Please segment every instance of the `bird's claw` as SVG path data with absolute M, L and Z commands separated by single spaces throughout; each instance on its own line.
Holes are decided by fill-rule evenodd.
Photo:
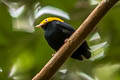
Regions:
M 52 58 L 55 54 L 54 52 L 52 55 Z
M 72 43 L 72 40 L 70 39 L 65 39 L 64 43 L 65 42 L 66 43 L 67 42 Z
M 65 44 L 68 40 L 69 39 L 65 39 L 64 43 L 65 41 Z

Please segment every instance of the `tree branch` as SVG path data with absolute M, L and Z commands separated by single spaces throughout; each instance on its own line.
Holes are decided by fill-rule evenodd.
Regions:
M 81 25 L 73 34 L 68 40 L 56 53 L 49 61 L 42 69 L 32 80 L 49 80 L 61 66 L 66 60 L 69 56 L 71 56 L 74 51 L 79 47 L 84 40 L 90 33 L 91 32 L 93 31 L 96 25 L 101 19 L 113 6 L 114 5 L 116 4 L 114 3 L 118 3 L 116 2 L 120 0 L 102 0 L 102 1 L 92 12 L 88 17 Z

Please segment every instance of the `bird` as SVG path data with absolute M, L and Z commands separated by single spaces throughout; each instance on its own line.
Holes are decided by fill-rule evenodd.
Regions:
M 38 28 L 42 28 L 44 31 L 44 36 L 46 40 L 50 46 L 50 47 L 56 51 L 62 46 L 65 42 L 75 31 L 75 29 L 69 24 L 65 22 L 60 18 L 56 17 L 48 17 L 46 18 L 40 22 L 41 23 L 36 26 Z M 73 53 L 71 57 L 74 59 L 82 61 L 84 58 L 87 59 L 89 59 L 91 56 L 90 48 L 89 47 L 87 41 L 84 41 L 78 49 Z

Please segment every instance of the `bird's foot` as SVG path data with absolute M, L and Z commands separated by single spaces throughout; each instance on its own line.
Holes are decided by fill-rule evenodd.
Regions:
M 67 40 L 66 38 L 64 42 L 66 43 L 67 42 L 72 43 L 72 40 L 67 38 Z
M 52 58 L 55 54 L 54 52 L 52 55 Z
M 67 40 L 66 38 L 64 42 L 66 43 L 68 41 L 68 37 Z

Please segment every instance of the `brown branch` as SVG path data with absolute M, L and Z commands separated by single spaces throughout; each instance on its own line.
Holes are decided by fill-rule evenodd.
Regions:
M 71 56 L 73 52 L 77 49 L 84 40 L 90 33 L 91 32 L 92 32 L 96 25 L 101 19 L 113 6 L 114 4 L 115 6 L 115 2 L 116 4 L 118 0 L 102 0 L 102 1 L 92 12 L 88 17 L 81 25 L 68 40 L 57 52 L 50 60 L 42 69 L 32 80 L 49 80 L 61 66 L 66 60 L 69 56 Z

